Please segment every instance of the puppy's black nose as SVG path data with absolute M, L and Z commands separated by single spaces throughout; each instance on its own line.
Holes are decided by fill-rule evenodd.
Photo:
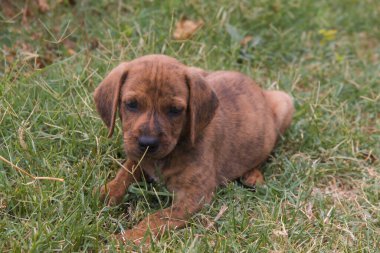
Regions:
M 159 141 L 158 138 L 150 136 L 142 136 L 138 138 L 138 144 L 141 151 L 145 151 L 148 147 L 148 151 L 146 152 L 153 152 L 157 150 L 159 145 Z

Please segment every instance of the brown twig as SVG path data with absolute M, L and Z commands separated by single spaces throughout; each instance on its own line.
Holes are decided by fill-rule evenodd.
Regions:
M 0 155 L 0 160 L 6 163 L 11 166 L 11 167 L 15 169 L 23 174 L 24 174 L 30 177 L 34 180 L 50 180 L 64 182 L 64 179 L 60 178 L 48 177 L 38 177 L 33 175 L 21 168 L 16 165 L 15 165 Z
M 220 210 L 212 222 L 211 220 L 206 227 L 206 231 L 207 230 L 214 226 L 215 222 L 217 222 L 223 215 L 228 208 L 228 206 L 223 204 Z M 194 246 L 196 242 L 200 236 L 200 234 L 196 234 L 194 239 L 189 248 L 192 249 Z
M 208 229 L 214 226 L 214 223 L 218 221 L 222 216 L 224 213 L 228 208 L 228 206 L 224 205 L 223 205 L 220 210 L 218 214 L 216 216 L 213 221 L 212 221 L 207 225 L 206 229 Z

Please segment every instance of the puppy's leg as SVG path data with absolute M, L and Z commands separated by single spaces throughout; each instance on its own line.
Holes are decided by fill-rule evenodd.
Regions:
M 108 196 L 108 205 L 114 205 L 119 204 L 122 200 L 128 187 L 133 183 L 141 180 L 141 176 L 142 174 L 141 169 L 136 167 L 136 164 L 132 161 L 128 159 L 123 165 L 123 167 L 118 172 L 115 178 L 104 186 L 101 187 L 100 192 L 100 197 L 103 201 Z
M 256 185 L 260 185 L 264 184 L 264 177 L 262 173 L 259 168 L 255 168 L 245 173 L 242 178 L 242 183 L 245 185 L 252 187 Z
M 266 100 L 269 104 L 270 107 L 274 114 L 275 118 L 276 125 L 278 130 L 281 135 L 284 134 L 285 130 L 290 126 L 292 118 L 294 111 L 293 101 L 291 97 L 287 94 L 281 91 L 266 91 L 264 92 Z
M 149 230 L 153 238 L 154 237 L 158 236 L 171 229 L 178 229 L 184 227 L 191 215 L 200 210 L 205 204 L 210 202 L 213 195 L 212 191 L 205 193 L 198 191 L 193 185 L 194 189 L 179 192 L 179 195 L 184 197 L 175 200 L 174 204 L 170 207 L 154 213 L 148 216 L 144 219 L 136 226 L 130 230 L 125 231 L 120 234 L 116 235 L 117 239 L 125 243 L 131 241 L 139 246 L 145 237 L 144 243 L 149 243 L 149 236 L 145 236 Z

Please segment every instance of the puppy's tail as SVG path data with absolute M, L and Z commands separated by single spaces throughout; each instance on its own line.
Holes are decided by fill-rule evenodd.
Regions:
M 292 97 L 286 93 L 281 91 L 265 91 L 264 94 L 267 101 L 273 113 L 275 118 L 275 122 L 278 130 L 281 135 L 284 134 L 285 130 L 290 126 L 294 112 L 294 108 L 293 101 Z

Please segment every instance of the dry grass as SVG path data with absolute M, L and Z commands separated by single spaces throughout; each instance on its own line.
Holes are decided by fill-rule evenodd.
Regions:
M 0 38 L 1 61 L 0 70 L 0 156 L 32 174 L 60 178 L 65 181 L 36 180 L 22 175 L 5 162 L 0 162 L 0 252 L 115 251 L 117 247 L 107 240 L 112 233 L 130 227 L 151 212 L 171 203 L 170 195 L 162 185 L 141 184 L 130 187 L 123 204 L 115 208 L 105 207 L 91 191 L 114 175 L 124 157 L 119 129 L 112 140 L 106 138 L 106 131 L 94 109 L 92 93 L 106 72 L 122 60 L 127 60 L 149 53 L 164 53 L 181 59 L 184 63 L 212 70 L 231 69 L 246 73 L 266 88 L 285 90 L 293 95 L 296 107 L 293 125 L 265 165 L 266 184 L 253 192 L 234 182 L 218 191 L 213 202 L 193 217 L 189 228 L 171 232 L 152 244 L 150 252 L 378 252 L 380 233 L 380 130 L 380 34 L 378 20 L 380 8 L 376 0 L 302 1 L 203 1 L 128 1 L 80 1 L 73 7 L 66 1 L 50 1 L 50 10 L 44 15 L 32 9 L 26 25 L 22 25 L 24 1 L 13 1 L 1 15 Z M 201 20 L 205 23 L 189 40 L 177 41 L 172 37 L 176 22 L 185 16 L 191 20 Z

